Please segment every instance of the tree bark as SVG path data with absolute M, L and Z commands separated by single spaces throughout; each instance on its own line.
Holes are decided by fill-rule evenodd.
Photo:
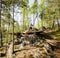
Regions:
M 54 29 L 54 27 L 55 21 L 53 19 L 52 29 Z
M 13 6 L 13 32 L 12 36 L 13 44 L 13 54 L 14 52 L 14 3 Z
M 2 36 L 1 25 L 1 16 L 2 4 L 2 0 L 0 0 L 0 48 L 2 45 Z
M 57 21 L 58 29 L 59 31 L 60 29 L 59 19 L 57 17 Z

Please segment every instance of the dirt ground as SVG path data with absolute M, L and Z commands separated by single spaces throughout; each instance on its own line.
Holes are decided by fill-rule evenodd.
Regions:
M 29 54 L 32 49 L 37 49 L 37 50 L 39 49 L 33 46 L 29 45 L 25 47 L 26 49 L 20 51 L 15 53 L 14 55 L 15 57 L 13 58 L 23 58 L 27 55 Z M 54 48 L 53 52 L 54 56 L 54 58 L 60 58 L 60 49 L 58 48 Z M 56 45 L 56 42 L 60 42 L 60 40 L 45 40 L 48 42 L 53 45 Z M 52 58 L 53 58 L 53 57 L 52 56 Z
M 53 40 L 45 40 L 48 42 L 52 45 L 54 46 L 58 46 L 59 46 L 59 48 L 56 48 L 54 47 L 53 53 L 54 53 L 55 58 L 60 58 L 60 45 L 60 39 L 57 39 Z M 57 45 L 57 42 L 59 42 L 59 45 Z

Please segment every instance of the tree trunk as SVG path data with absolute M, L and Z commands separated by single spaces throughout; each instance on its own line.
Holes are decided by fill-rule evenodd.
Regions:
M 13 32 L 12 36 L 13 44 L 13 53 L 14 51 L 14 3 L 13 6 Z
M 59 19 L 57 17 L 57 21 L 58 29 L 59 31 L 60 29 Z
M 38 29 L 39 27 L 39 20 L 37 16 L 38 24 Z M 38 17 L 38 12 L 37 15 Z
M 52 29 L 54 29 L 54 27 L 55 21 L 53 19 Z
M 2 0 L 0 0 L 0 48 L 2 45 L 2 36 L 1 25 L 1 16 L 2 4 Z
M 43 19 L 41 19 L 41 27 L 43 27 Z
M 24 22 L 25 16 L 25 7 L 23 10 L 23 32 L 25 29 L 25 20 Z

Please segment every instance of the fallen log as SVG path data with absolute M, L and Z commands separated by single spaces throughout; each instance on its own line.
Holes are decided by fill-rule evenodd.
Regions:
M 55 40 L 46 40 L 49 44 L 51 46 L 52 50 L 59 49 L 60 49 L 60 42 Z

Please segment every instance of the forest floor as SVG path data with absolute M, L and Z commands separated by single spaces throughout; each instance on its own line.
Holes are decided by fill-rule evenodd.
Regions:
M 60 43 L 60 39 L 56 40 L 58 39 L 54 40 L 45 40 L 51 44 L 51 45 L 56 46 L 56 48 L 55 46 L 53 52 L 55 57 L 56 58 L 60 58 Z M 59 48 L 57 48 L 57 42 L 59 43 L 58 46 L 59 44 Z
M 53 33 L 49 33 L 54 39 L 49 40 L 51 39 L 46 39 L 47 42 L 53 46 L 54 46 L 53 55 L 54 53 L 54 58 L 60 58 L 60 32 L 53 32 L 55 33 L 51 32 Z M 38 50 L 39 48 L 40 47 L 36 47 L 32 45 L 28 45 L 24 47 L 26 48 L 25 49 L 19 50 L 19 49 L 13 54 L 13 58 L 23 58 L 27 55 L 29 55 L 30 51 L 34 50 Z M 15 45 L 16 49 L 19 48 L 19 45 Z M 7 58 L 5 57 L 0 57 L 3 58 Z M 52 58 L 53 58 L 53 57 L 52 56 Z
M 46 41 L 50 43 L 51 45 L 56 46 L 59 46 L 59 48 L 55 48 L 54 46 L 54 48 L 53 52 L 55 57 L 58 58 L 60 58 L 60 31 L 59 30 L 55 32 L 51 32 L 50 35 L 55 39 L 50 40 L 46 39 Z M 57 43 L 58 43 L 58 44 L 57 45 Z
M 25 47 L 26 49 L 19 51 L 14 54 L 17 55 L 13 58 L 23 58 L 27 55 L 29 55 L 29 52 L 35 49 L 39 50 L 37 49 L 39 48 L 29 45 L 28 45 Z M 54 46 L 53 55 L 54 53 L 54 58 L 60 58 L 60 48 L 55 48 Z M 47 42 L 53 45 L 56 45 L 56 42 L 60 42 L 60 40 L 50 40 L 46 39 Z M 59 44 L 60 46 L 60 43 Z M 52 58 L 53 58 L 53 57 L 52 56 Z
M 50 34 L 54 39 L 49 40 L 51 39 L 46 39 L 47 42 L 53 46 L 54 46 L 54 50 L 53 51 L 54 57 L 51 58 L 60 58 L 60 37 L 59 39 L 60 33 L 59 32 L 55 32 L 57 33 Z M 14 54 L 17 55 L 13 58 L 23 58 L 27 55 L 28 55 L 31 50 L 36 49 L 38 50 L 38 48 L 30 45 L 28 45 L 24 48 L 28 48 L 27 49 L 19 51 Z M 57 38 L 56 35 L 59 34 L 59 36 Z

